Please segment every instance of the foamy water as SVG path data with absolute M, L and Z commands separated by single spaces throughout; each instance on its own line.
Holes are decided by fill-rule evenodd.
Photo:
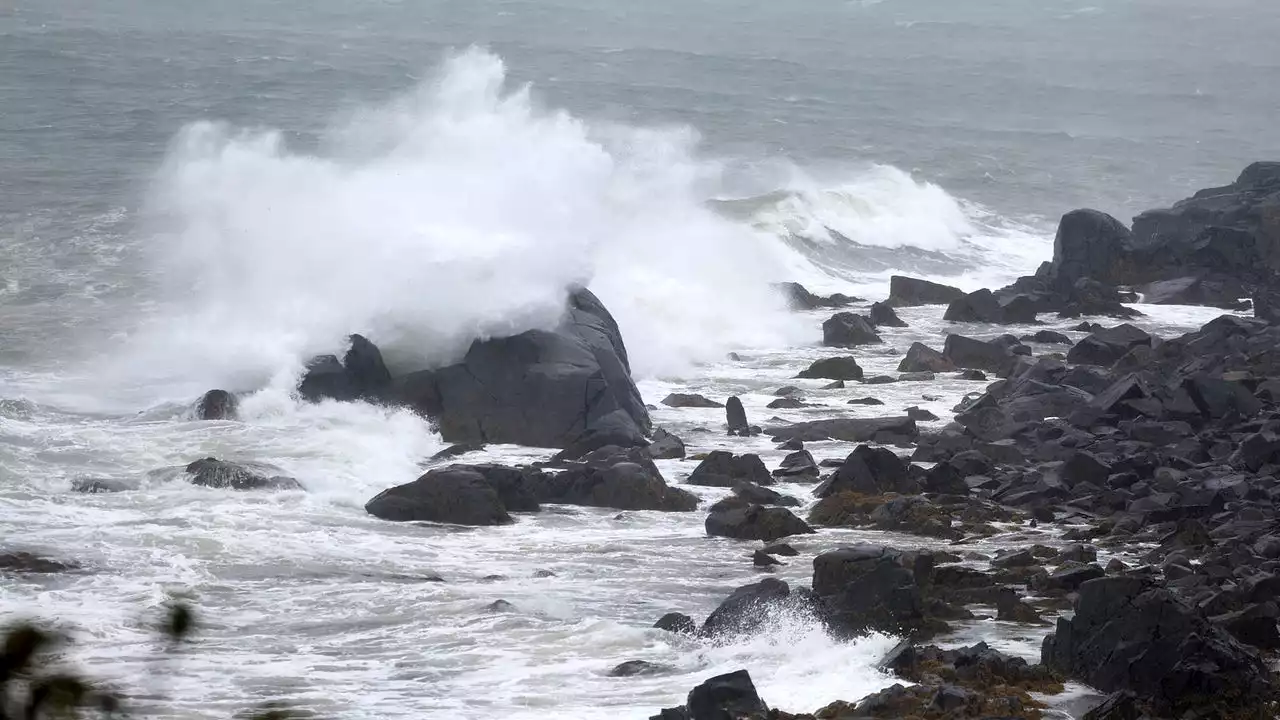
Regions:
M 116 684 L 161 717 L 224 717 L 265 700 L 283 700 L 332 717 L 646 718 L 713 674 L 746 667 L 771 705 L 798 712 L 862 696 L 892 682 L 874 667 L 895 638 L 834 642 L 808 617 L 778 616 L 757 636 L 708 642 L 650 629 L 666 611 L 704 617 L 733 589 L 763 576 L 750 565 L 751 544 L 705 537 L 704 513 L 666 514 L 551 507 L 505 528 L 465 529 L 381 522 L 362 510 L 377 491 L 415 479 L 443 444 L 421 417 L 363 404 L 300 404 L 291 394 L 304 360 L 358 331 L 376 340 L 399 369 L 449 362 L 474 339 L 553 323 L 569 282 L 587 282 L 619 320 L 645 401 L 657 404 L 669 391 L 742 396 L 752 422 L 895 414 L 915 404 L 947 421 L 956 402 L 984 385 L 956 380 L 819 390 L 826 383 L 793 379 L 812 359 L 844 353 L 817 347 L 823 313 L 790 313 L 770 284 L 795 279 L 816 290 L 883 299 L 890 273 L 931 277 L 966 288 L 995 287 L 1031 270 L 1051 253 L 1052 218 L 1062 182 L 1078 197 L 1105 173 L 1063 162 L 1047 180 L 1036 152 L 1072 140 L 1055 158 L 1105 156 L 1106 134 L 1036 135 L 1028 160 L 982 156 L 988 132 L 1002 153 L 1022 121 L 996 113 L 995 126 L 947 133 L 930 112 L 836 113 L 821 133 L 808 126 L 794 64 L 807 68 L 817 96 L 877 97 L 877 88 L 830 68 L 821 43 L 797 42 L 761 22 L 722 26 L 725 35 L 771 28 L 745 45 L 777 57 L 723 55 L 761 86 L 744 109 L 715 83 L 719 54 L 676 54 L 707 71 L 689 88 L 648 81 L 590 84 L 609 63 L 562 62 L 550 31 L 537 69 L 483 50 L 452 51 L 438 68 L 421 71 L 441 51 L 396 33 L 433 22 L 405 22 L 354 35 L 341 9 L 335 32 L 310 37 L 273 31 L 270 54 L 247 32 L 227 30 L 204 47 L 178 4 L 139 10 L 146 23 L 184 28 L 177 50 L 153 50 L 153 28 L 114 32 L 122 17 L 62 0 L 17 11 L 25 55 L 0 55 L 0 68 L 32 70 L 37 86 L 19 85 L 0 137 L 22 180 L 0 205 L 0 537 L 10 546 L 83 563 L 83 572 L 0 583 L 0 619 L 57 618 L 77 641 L 65 659 Z M 306 491 L 258 494 L 199 489 L 176 478 L 175 469 L 207 455 L 272 464 L 301 481 Z M 939 347 L 947 330 L 992 337 L 1003 329 L 941 324 L 939 307 L 901 310 L 910 328 L 884 329 L 885 345 L 854 350 L 868 375 L 891 374 L 913 340 Z M 765 438 L 726 438 L 722 411 L 656 407 L 654 421 L 684 437 L 691 451 L 759 452 L 772 467 L 784 456 Z M 934 540 L 827 529 L 792 542 L 802 551 L 775 574 L 795 584 L 808 584 L 814 554 L 860 539 L 931 548 Z M 153 624 L 171 594 L 190 596 L 202 621 L 195 644 L 160 662 Z M 1043 631 L 978 619 L 947 642 L 985 641 L 1034 659 Z M 572 113 L 550 98 L 620 88 L 628 106 L 658 105 L 662 122 L 638 122 L 626 112 Z M 243 392 L 240 422 L 193 421 L 192 401 L 211 386 Z M 1169 336 L 1217 316 L 1217 310 L 1146 308 L 1144 325 Z M 676 50 L 638 51 L 615 36 L 609 54 L 658 73 Z M 944 92 L 918 92 L 919 74 L 895 56 L 887 74 L 909 94 L 963 107 Z M 607 678 L 612 666 L 635 658 L 673 667 L 658 677 Z M 90 497 L 69 492 L 83 478 L 129 481 L 137 490 Z M 496 446 L 465 461 L 529 462 L 549 451 Z M 800 385 L 814 408 L 767 410 L 781 385 Z M 1137 174 L 1169 192 L 1195 181 L 1155 166 Z M 657 21 L 664 40 L 678 31 L 657 5 L 637 9 L 636 28 Z M 240 68 L 237 82 L 190 85 L 215 74 L 210 56 Z M 859 3 L 840 11 L 916 15 L 902 3 Z M 80 130 L 39 103 L 70 98 Z M 76 53 L 50 52 L 64 41 L 103 52 L 80 67 Z M 660 462 L 668 481 L 682 483 L 696 462 Z M 179 93 L 151 104 L 134 100 L 135 85 Z M 812 443 L 819 459 L 845 456 L 847 443 Z M 729 108 L 720 118 L 696 116 L 715 97 Z M 1022 539 L 999 537 L 970 546 L 981 553 Z M 1109 184 L 1098 203 L 1132 204 Z M 73 90 L 49 88 L 44 62 Z M 884 400 L 882 408 L 847 405 L 866 394 Z M 751 141 L 735 155 L 726 127 Z M 807 500 L 810 487 L 782 485 L 778 490 Z M 922 171 L 907 159 L 950 158 Z M 912 43 L 934 30 L 902 26 Z M 76 92 L 71 79 L 107 72 Z M 693 487 L 708 504 L 726 491 Z M 898 144 L 865 143 L 903 129 Z M 873 48 L 839 36 L 837 48 Z M 53 171 L 54 148 L 71 158 Z M 980 57 L 1008 49 L 984 42 Z M 331 22 L 320 3 L 311 22 Z M 348 83 L 330 87 L 339 64 Z

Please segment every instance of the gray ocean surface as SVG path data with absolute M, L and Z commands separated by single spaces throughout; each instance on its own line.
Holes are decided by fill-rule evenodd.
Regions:
M 676 391 L 742 396 L 753 418 L 892 412 L 917 404 L 945 421 L 972 384 L 951 380 L 877 387 L 884 410 L 851 408 L 844 393 L 805 387 L 819 407 L 774 413 L 772 392 L 818 356 L 820 315 L 788 313 L 768 285 L 784 279 L 879 300 L 893 271 L 940 278 L 969 288 L 1002 284 L 1049 258 L 1057 216 L 1091 205 L 1124 218 L 1233 179 L 1249 161 L 1280 158 L 1280 4 L 1269 0 L 649 0 L 640 4 L 597 0 L 0 0 L 0 550 L 17 547 L 80 562 L 82 573 L 0 581 L 0 620 L 57 616 L 75 624 L 76 663 L 153 699 L 155 716 L 222 717 L 266 699 L 281 699 L 333 717 L 646 718 L 713 673 L 748 667 L 771 705 L 799 712 L 889 685 L 874 663 L 895 638 L 834 642 L 807 617 L 779 617 L 759 636 L 711 644 L 649 630 L 665 611 L 704 616 L 734 587 L 758 579 L 741 545 L 704 537 L 701 513 L 671 515 L 556 508 L 506 528 L 471 530 L 383 524 L 361 506 L 381 489 L 412 480 L 444 444 L 423 419 L 403 411 L 360 404 L 300 404 L 290 392 L 305 359 L 363 331 L 405 368 L 449 361 L 474 338 L 547 325 L 568 282 L 588 281 L 619 319 L 646 402 Z M 299 479 L 307 492 L 233 495 L 176 481 L 178 467 L 205 455 L 268 463 Z M 151 620 L 173 591 L 195 597 L 206 625 L 162 689 L 148 684 Z M 910 342 L 940 343 L 947 327 L 932 308 L 904 310 L 910 329 L 886 331 L 887 347 L 858 357 L 869 374 L 891 371 Z M 719 411 L 660 408 L 654 419 L 686 438 L 691 453 L 726 448 Z M 978 620 L 955 636 L 1035 659 L 1042 631 Z M 880 533 L 828 531 L 796 543 L 801 552 L 778 576 L 805 584 L 812 554 Z M 190 403 L 212 386 L 242 393 L 241 422 L 197 422 Z M 1204 309 L 1148 308 L 1150 328 L 1171 335 L 1217 315 Z M 633 658 L 672 665 L 669 675 L 621 680 L 605 676 L 612 665 Z M 466 460 L 525 463 L 549 452 L 497 446 Z M 71 492 L 74 481 L 114 480 L 136 489 L 91 497 Z M 743 440 L 731 449 L 782 459 L 767 440 Z M 696 462 L 664 462 L 668 481 L 682 482 Z M 1029 540 L 1013 534 L 973 546 L 981 552 Z M 840 457 L 851 448 L 835 442 L 812 447 L 820 457 Z M 694 488 L 708 502 L 724 491 Z M 500 598 L 517 611 L 488 610 Z

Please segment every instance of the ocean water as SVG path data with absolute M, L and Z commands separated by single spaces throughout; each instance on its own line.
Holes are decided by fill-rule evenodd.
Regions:
M 1054 219 L 1074 206 L 1097 206 L 1122 218 L 1232 179 L 1247 162 L 1274 156 L 1280 5 L 1259 0 L 1168 0 L 675 2 L 319 0 L 315 2 L 15 0 L 0 4 L 0 546 L 80 561 L 83 573 L 0 582 L 0 618 L 57 617 L 77 641 L 67 659 L 144 697 L 156 716 L 220 716 L 279 698 L 331 717 L 646 717 L 713 673 L 748 667 L 770 704 L 797 712 L 864 695 L 891 682 L 873 668 L 894 637 L 835 643 L 805 617 L 778 617 L 761 636 L 705 644 L 648 629 L 666 611 L 705 615 L 734 587 L 758 578 L 745 544 L 704 537 L 701 513 L 668 515 L 555 507 L 505 528 L 474 530 L 388 524 L 365 515 L 362 504 L 382 489 L 414 479 L 443 443 L 418 416 L 362 404 L 301 404 L 290 394 L 306 357 L 335 350 L 349 332 L 368 334 L 400 370 L 447 363 L 475 340 L 554 323 L 566 283 L 588 282 L 618 318 L 646 401 L 677 391 L 742 395 L 753 421 L 894 412 L 916 404 L 947 420 L 957 400 L 983 386 L 954 380 L 807 392 L 816 408 L 768 411 L 773 392 L 819 355 L 821 314 L 788 313 L 770 283 L 789 280 L 880 300 L 893 272 L 936 278 L 967 288 L 1001 285 L 1051 256 Z M 306 492 L 232 495 L 174 481 L 172 469 L 205 455 L 270 463 L 301 480 Z M 190 595 L 203 618 L 200 637 L 155 680 L 151 623 L 172 593 Z M 724 448 L 782 458 L 766 440 L 724 438 L 720 411 L 657 409 L 654 420 L 685 438 L 692 453 Z M 870 374 L 892 370 L 911 341 L 942 342 L 939 307 L 903 310 L 910 328 L 886 330 L 886 346 L 855 352 Z M 920 538 L 830 530 L 794 543 L 803 551 L 777 574 L 805 584 L 813 554 L 860 538 L 919 546 Z M 1039 632 L 980 620 L 957 634 L 1035 658 Z M 192 402 L 213 386 L 243 393 L 241 422 L 195 422 Z M 1146 308 L 1145 326 L 1172 335 L 1218 314 L 1195 308 Z M 671 675 L 608 679 L 609 667 L 633 658 L 673 665 Z M 80 496 L 69 487 L 85 477 L 129 481 L 136 491 Z M 467 460 L 531 461 L 549 451 L 498 446 Z M 668 481 L 682 482 L 695 463 L 664 462 Z M 812 447 L 818 457 L 840 457 L 851 448 L 833 442 Z M 873 394 L 885 408 L 847 406 L 846 399 Z M 1014 531 L 974 548 L 1026 541 Z

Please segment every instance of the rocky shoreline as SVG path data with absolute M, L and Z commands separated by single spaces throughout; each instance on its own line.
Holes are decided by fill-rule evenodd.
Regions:
M 801 716 L 768 708 L 751 683 L 749 669 L 709 679 L 690 692 L 686 705 L 656 714 L 660 720 L 743 718 L 1040 718 L 1065 680 L 1086 684 L 1109 696 L 1086 719 L 1276 718 L 1280 683 L 1272 668 L 1280 643 L 1280 332 L 1276 272 L 1280 270 L 1280 163 L 1257 163 L 1232 183 L 1138 217 L 1131 228 L 1095 210 L 1075 210 L 1061 219 L 1053 260 L 1008 287 L 970 292 L 908 277 L 893 277 L 888 298 L 855 312 L 865 301 L 844 296 L 821 298 L 794 284 L 781 287 L 797 310 L 836 312 L 822 324 L 824 345 L 849 353 L 816 361 L 798 379 L 831 381 L 830 389 L 950 378 L 975 385 L 945 427 L 919 407 L 898 415 L 751 423 L 740 401 L 676 393 L 662 401 L 669 407 L 725 408 L 724 448 L 699 457 L 687 484 L 730 489 L 729 496 L 704 509 L 707 535 L 751 542 L 750 560 L 763 571 L 797 553 L 784 541 L 833 527 L 883 530 L 953 543 L 956 550 L 917 550 L 865 543 L 820 552 L 808 588 L 769 578 L 736 589 L 704 622 L 670 612 L 655 627 L 702 637 L 750 634 L 774 612 L 804 613 L 841 638 L 879 632 L 906 639 L 882 664 L 905 684 Z M 632 378 L 621 332 L 603 304 L 585 288 L 574 288 L 561 327 L 475 343 L 458 365 L 393 376 L 373 342 L 355 335 L 344 355 L 314 358 L 298 390 L 305 400 L 371 401 L 409 407 L 430 418 L 451 447 L 419 478 L 371 498 L 364 509 L 379 519 L 478 526 L 507 524 L 548 504 L 668 512 L 698 512 L 699 497 L 667 481 L 656 462 L 687 458 L 682 439 L 654 425 Z M 881 345 L 880 328 L 904 326 L 895 309 L 936 304 L 947 322 L 1009 326 L 1010 333 L 990 340 L 950 333 L 940 349 L 916 342 L 903 355 L 896 375 L 866 376 L 857 359 L 864 347 Z M 925 643 L 983 612 L 1027 627 L 1051 627 L 1037 666 L 981 645 L 945 650 Z M 181 470 L 193 484 L 236 490 L 291 490 L 303 486 L 271 469 L 205 458 Z M 1132 301 L 1205 306 L 1235 311 L 1178 338 L 1143 331 Z M 454 462 L 489 442 L 558 449 L 554 458 L 520 467 Z M 965 552 L 967 539 L 1022 532 L 1025 543 L 993 558 Z M 195 414 L 206 420 L 235 419 L 236 396 L 216 389 L 197 402 Z M 733 439 L 769 437 L 787 456 L 773 469 Z M 1034 326 L 1045 313 L 1088 319 L 1075 328 L 1080 339 Z M 810 445 L 832 440 L 859 444 L 845 457 L 817 457 Z M 810 503 L 770 489 L 777 480 L 812 485 Z M 771 409 L 806 407 L 801 391 L 782 386 Z M 1059 528 L 1065 545 L 1037 544 L 1045 528 Z M 127 488 L 88 483 L 77 491 L 108 492 Z M 644 671 L 643 660 L 618 675 Z

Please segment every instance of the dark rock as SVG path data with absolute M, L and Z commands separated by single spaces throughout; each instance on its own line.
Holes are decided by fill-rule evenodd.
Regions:
M 1144 713 L 1139 706 L 1138 698 L 1134 693 L 1127 691 L 1119 691 L 1110 695 L 1100 704 L 1089 711 L 1083 716 L 1083 720 L 1142 720 Z
M 711 678 L 690 692 L 687 702 L 688 720 L 753 720 L 766 718 L 770 710 L 758 694 L 747 671 L 740 670 L 735 672 Z
M 1111 468 L 1103 463 L 1093 454 L 1083 451 L 1073 451 L 1058 470 L 1058 477 L 1070 489 L 1082 483 L 1087 483 L 1097 487 L 1105 486 L 1111 474 Z
M 827 297 L 818 296 L 812 293 L 799 283 L 793 282 L 779 283 L 778 287 L 787 299 L 790 306 L 793 310 L 813 310 L 823 308 L 832 308 L 843 307 L 859 301 L 859 299 L 837 294 Z
M 950 322 L 984 323 L 995 324 L 1027 324 L 1034 323 L 1036 318 L 1036 305 L 1031 299 L 1023 295 L 1016 295 L 1002 299 L 996 297 L 989 289 L 981 289 L 950 302 L 943 319 Z
M 5 551 L 0 553 L 0 573 L 7 574 L 52 574 L 78 570 L 80 566 L 72 562 L 54 560 L 23 551 Z
M 769 567 L 782 565 L 782 563 L 761 550 L 756 550 L 753 554 L 753 565 L 756 567 Z
M 877 437 L 883 436 L 907 439 L 913 438 L 919 433 L 914 421 L 906 417 L 890 417 L 888 418 L 838 418 L 798 423 L 785 427 L 774 427 L 766 428 L 766 432 L 778 442 L 794 438 L 807 442 L 831 439 L 849 442 L 861 442 L 878 441 Z
M 823 323 L 823 345 L 830 347 L 852 347 L 871 344 L 881 344 L 882 340 L 875 331 L 871 323 L 862 316 L 847 312 L 840 312 Z
M 898 382 L 898 378 L 886 375 L 880 375 L 864 379 L 862 383 L 869 385 L 875 385 L 890 384 Z
M 779 469 L 773 472 L 774 476 L 800 481 L 817 478 L 820 473 L 819 468 L 811 453 L 806 450 L 801 449 L 786 456 L 781 463 Z
M 1068 362 L 1079 364 L 1088 364 L 1110 367 L 1136 347 L 1152 347 L 1159 339 L 1129 323 L 1115 327 L 1097 331 L 1078 342 L 1067 354 Z
M 805 407 L 807 404 L 797 398 L 791 397 L 785 397 L 772 401 L 766 405 L 768 409 L 793 409 Z
M 212 488 L 229 488 L 235 490 L 290 490 L 303 489 L 296 479 L 282 476 L 268 476 L 253 470 L 245 465 L 218 460 L 214 458 L 206 458 L 187 465 L 185 471 L 190 477 L 192 484 Z
M 697 630 L 697 626 L 694 620 L 689 616 L 679 613 L 672 612 L 665 615 L 657 621 L 653 627 L 659 629 L 679 634 L 694 634 Z
M 890 279 L 890 295 L 886 303 L 894 307 L 908 307 L 926 305 L 944 305 L 964 296 L 964 292 L 957 288 L 914 278 L 894 275 Z
M 489 612 L 500 613 L 507 613 L 516 611 L 516 607 L 511 603 L 503 599 L 499 599 L 485 607 Z
M 795 386 L 784 386 L 775 391 L 774 395 L 778 397 L 787 397 L 801 395 L 803 391 L 799 388 Z
M 1184 305 L 1207 306 L 1233 310 L 1249 309 L 1251 302 L 1242 299 L 1250 293 L 1240 280 L 1228 277 L 1200 277 L 1192 276 L 1159 281 L 1140 286 L 1136 290 L 1141 294 L 1143 303 L 1158 305 Z
M 713 510 L 706 519 L 705 526 L 707 535 L 746 540 L 759 540 L 767 542 L 798 534 L 814 534 L 813 530 L 802 520 L 785 508 L 752 505 L 745 507 L 732 507 Z
M 916 372 L 912 373 L 902 373 L 897 379 L 904 382 L 908 381 L 915 382 L 930 382 L 936 379 L 935 374 L 930 372 Z
M 695 394 L 686 394 L 677 393 L 669 394 L 662 402 L 663 405 L 674 408 L 721 408 L 726 406 L 724 404 L 711 400 L 701 395 Z
M 1059 619 L 1056 633 L 1045 638 L 1041 663 L 1082 680 L 1103 692 L 1132 691 L 1151 705 L 1151 711 L 1164 716 L 1231 717 L 1233 709 L 1258 711 L 1274 698 L 1275 687 L 1263 660 L 1224 631 L 1204 619 L 1195 609 L 1175 596 L 1170 590 L 1153 586 L 1140 577 L 1121 576 L 1095 579 L 1081 586 L 1072 619 Z
M 837 380 L 820 388 L 824 390 L 844 389 L 846 385 L 844 380 Z
M 939 419 L 934 413 L 926 410 L 913 406 L 906 408 L 907 416 L 917 422 L 935 421 Z
M 299 386 L 299 394 L 306 400 L 314 402 L 323 399 L 343 401 L 365 400 L 376 401 L 385 399 L 391 389 L 392 378 L 377 347 L 361 335 L 354 334 L 348 337 L 349 347 L 341 362 L 334 355 L 319 356 L 310 361 Z
M 607 676 L 616 678 L 666 674 L 676 671 L 672 666 L 652 663 L 640 660 L 632 660 L 621 663 L 610 670 Z
M 904 358 L 899 364 L 897 368 L 899 372 L 948 372 L 956 370 L 956 366 L 941 353 L 921 343 L 917 342 L 911 345 Z
M 1136 217 L 1133 226 L 1131 273 L 1122 280 L 1131 284 L 1197 275 L 1208 275 L 1233 279 L 1247 285 L 1268 285 L 1280 268 L 1276 245 L 1280 235 L 1274 222 L 1276 209 L 1280 204 L 1280 187 L 1275 179 L 1274 163 L 1255 163 L 1244 170 L 1234 183 L 1226 187 L 1203 190 L 1167 209 L 1151 210 Z
M 988 380 L 986 374 L 980 370 L 970 369 L 959 372 L 959 378 L 964 380 L 984 382 Z
M 204 394 L 197 404 L 196 411 L 196 418 L 203 420 L 238 420 L 238 403 L 236 397 L 227 391 L 214 389 Z
M 749 433 L 750 427 L 747 418 L 745 410 L 740 399 L 736 396 L 731 396 L 726 403 L 726 417 L 727 427 L 730 434 Z
M 454 444 L 434 454 L 431 458 L 432 461 L 440 461 L 449 459 L 474 452 L 479 452 L 484 450 L 486 446 L 482 444 Z
M 798 499 L 784 495 L 752 483 L 739 482 L 733 486 L 733 493 L 750 504 L 786 506 L 795 507 L 801 504 Z
M 1047 344 L 1052 344 L 1073 345 L 1072 340 L 1064 334 L 1049 330 L 1041 330 L 1033 334 L 1022 336 L 1021 340 Z
M 839 634 L 854 636 L 876 631 L 892 634 L 917 633 L 939 629 L 937 624 L 929 622 L 925 610 L 925 600 L 910 563 L 900 551 L 882 546 L 861 544 L 821 554 L 814 559 L 813 592 L 823 601 L 830 627 Z
M 687 481 L 689 484 L 714 487 L 731 487 L 740 482 L 754 483 L 760 485 L 771 485 L 774 481 L 767 468 L 757 455 L 751 454 L 738 456 L 726 451 L 712 451 L 693 471 Z
M 662 428 L 656 428 L 653 433 L 651 441 L 647 448 L 647 452 L 651 458 L 656 460 L 665 459 L 684 459 L 686 452 L 686 447 L 682 440 L 678 437 Z
M 799 552 L 795 548 L 788 544 L 784 543 L 777 543 L 766 546 L 761 551 L 769 555 L 789 557 L 799 556 Z
M 747 634 L 756 630 L 766 621 L 769 612 L 786 604 L 791 598 L 791 589 L 787 583 L 773 578 L 767 578 L 759 582 L 739 587 L 710 614 L 700 630 L 702 636 L 733 635 Z
M 866 397 L 864 398 L 858 398 L 850 400 L 846 403 L 852 405 L 875 406 L 880 406 L 884 405 L 884 402 L 878 399 L 870 397 Z
M 137 484 L 130 482 L 116 479 L 96 478 L 82 478 L 73 481 L 71 487 L 72 492 L 91 494 L 124 492 L 137 489 Z
M 539 477 L 535 487 L 537 498 L 542 503 L 603 507 L 625 510 L 652 510 L 685 512 L 695 510 L 699 502 L 697 496 L 681 488 L 669 486 L 647 455 L 636 453 L 637 457 L 625 455 L 575 465 L 557 474 L 546 474 Z
M 1274 601 L 1252 604 L 1241 610 L 1220 615 L 1211 618 L 1212 622 L 1225 630 L 1241 642 L 1259 649 L 1272 651 L 1280 648 L 1280 626 L 1277 625 L 1280 614 Z
M 1131 248 L 1131 234 L 1128 228 L 1108 214 L 1096 210 L 1082 209 L 1067 213 L 1060 221 L 1054 243 L 1054 259 L 1051 273 L 1058 288 L 1070 288 L 1080 279 L 1086 278 L 1110 285 L 1124 284 L 1131 280 L 1126 265 L 1126 257 Z
M 798 377 L 804 379 L 828 379 L 849 381 L 854 380 L 861 380 L 864 373 L 854 357 L 836 357 L 817 360 L 807 369 L 801 372 Z
M 1007 375 L 1012 366 L 1014 359 L 1012 354 L 1006 349 L 997 345 L 959 335 L 951 334 L 945 339 L 944 356 L 958 367 L 981 370 L 999 375 Z
M 623 447 L 644 447 L 650 427 L 649 415 L 631 378 L 626 350 L 616 322 L 595 296 L 582 288 L 569 295 L 565 316 L 555 330 L 532 330 L 515 336 L 474 342 L 461 363 L 441 369 L 414 373 L 398 380 L 393 392 L 399 401 L 434 419 L 443 438 L 449 442 L 518 444 L 533 447 L 576 448 L 584 452 L 608 445 Z
M 414 482 L 385 490 L 367 503 L 365 508 L 368 513 L 385 520 L 398 521 L 424 521 L 476 526 L 508 524 L 513 521 L 497 491 L 478 470 L 465 465 L 429 471 Z
M 871 323 L 877 327 L 908 327 L 907 323 L 900 319 L 894 310 L 893 305 L 886 301 L 872 304 L 869 311 L 869 318 Z
M 838 470 L 813 491 L 816 497 L 824 498 L 843 493 L 851 492 L 874 497 L 889 492 L 909 493 L 915 489 L 914 482 L 909 478 L 908 465 L 895 453 L 886 449 L 861 445 L 848 455 Z

